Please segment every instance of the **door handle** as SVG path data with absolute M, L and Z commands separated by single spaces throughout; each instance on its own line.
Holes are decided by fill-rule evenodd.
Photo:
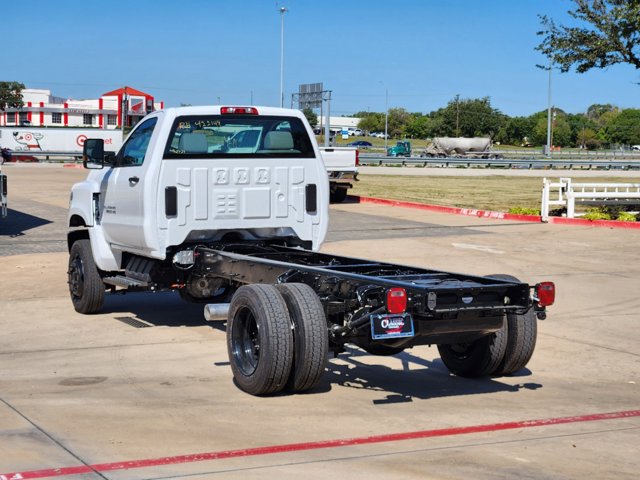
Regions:
M 135 176 L 131 176 L 133 177 L 129 177 L 129 179 L 128 179 L 131 186 L 135 186 L 139 181 L 140 180 L 139 177 Z

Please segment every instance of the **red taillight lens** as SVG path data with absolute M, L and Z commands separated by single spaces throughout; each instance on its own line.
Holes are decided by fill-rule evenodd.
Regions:
M 359 150 L 357 149 L 356 148 L 355 165 L 358 166 L 359 166 Z
M 253 107 L 221 107 L 220 111 L 222 115 L 223 114 L 242 114 L 257 115 L 259 114 L 257 109 Z
M 535 285 L 536 296 L 538 300 L 539 305 L 544 307 L 549 306 L 554 304 L 555 298 L 555 284 L 552 282 L 542 282 Z
M 406 311 L 407 303 L 407 297 L 406 290 L 402 288 L 390 288 L 387 292 L 387 309 L 388 313 L 393 314 L 397 314 L 402 313 Z

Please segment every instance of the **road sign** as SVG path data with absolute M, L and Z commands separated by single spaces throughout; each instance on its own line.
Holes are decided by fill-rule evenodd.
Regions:
M 322 103 L 323 83 L 314 83 L 312 84 L 300 84 L 298 96 L 299 108 L 301 110 L 307 108 L 317 108 L 321 107 Z

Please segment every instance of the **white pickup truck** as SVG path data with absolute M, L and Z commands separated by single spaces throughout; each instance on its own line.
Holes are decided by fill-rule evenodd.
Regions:
M 107 292 L 174 290 L 185 300 L 205 303 L 205 319 L 226 321 L 227 348 L 233 377 L 240 388 L 253 395 L 306 391 L 318 384 L 324 372 L 329 350 L 337 356 L 348 342 L 376 355 L 392 355 L 417 345 L 437 345 L 444 364 L 457 375 L 471 377 L 511 374 L 525 366 L 534 352 L 537 320 L 546 317 L 546 306 L 553 304 L 555 288 L 550 281 L 531 286 L 506 275 L 480 277 L 319 253 L 328 228 L 329 184 L 322 157 L 310 127 L 300 111 L 265 107 L 208 106 L 167 109 L 151 113 L 135 127 L 117 154 L 106 153 L 104 139 L 86 139 L 83 151 L 85 167 L 91 170 L 86 180 L 72 187 L 68 219 L 69 291 L 75 310 L 85 314 L 100 312 Z
M 330 201 L 336 203 L 340 203 L 345 200 L 349 189 L 353 187 L 353 182 L 357 181 L 359 158 L 359 154 L 358 149 L 350 147 L 319 147 L 329 177 L 330 185 Z

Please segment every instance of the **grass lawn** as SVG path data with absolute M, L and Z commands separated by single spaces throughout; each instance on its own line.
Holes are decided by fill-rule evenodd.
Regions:
M 485 177 L 453 177 L 405 176 L 381 175 L 359 175 L 359 180 L 349 194 L 448 206 L 472 208 L 506 212 L 515 207 L 535 208 L 540 210 L 542 189 L 542 178 L 497 176 Z M 640 178 L 627 178 L 621 179 L 611 178 L 591 177 L 578 180 L 593 183 L 605 182 L 610 183 L 640 183 Z

